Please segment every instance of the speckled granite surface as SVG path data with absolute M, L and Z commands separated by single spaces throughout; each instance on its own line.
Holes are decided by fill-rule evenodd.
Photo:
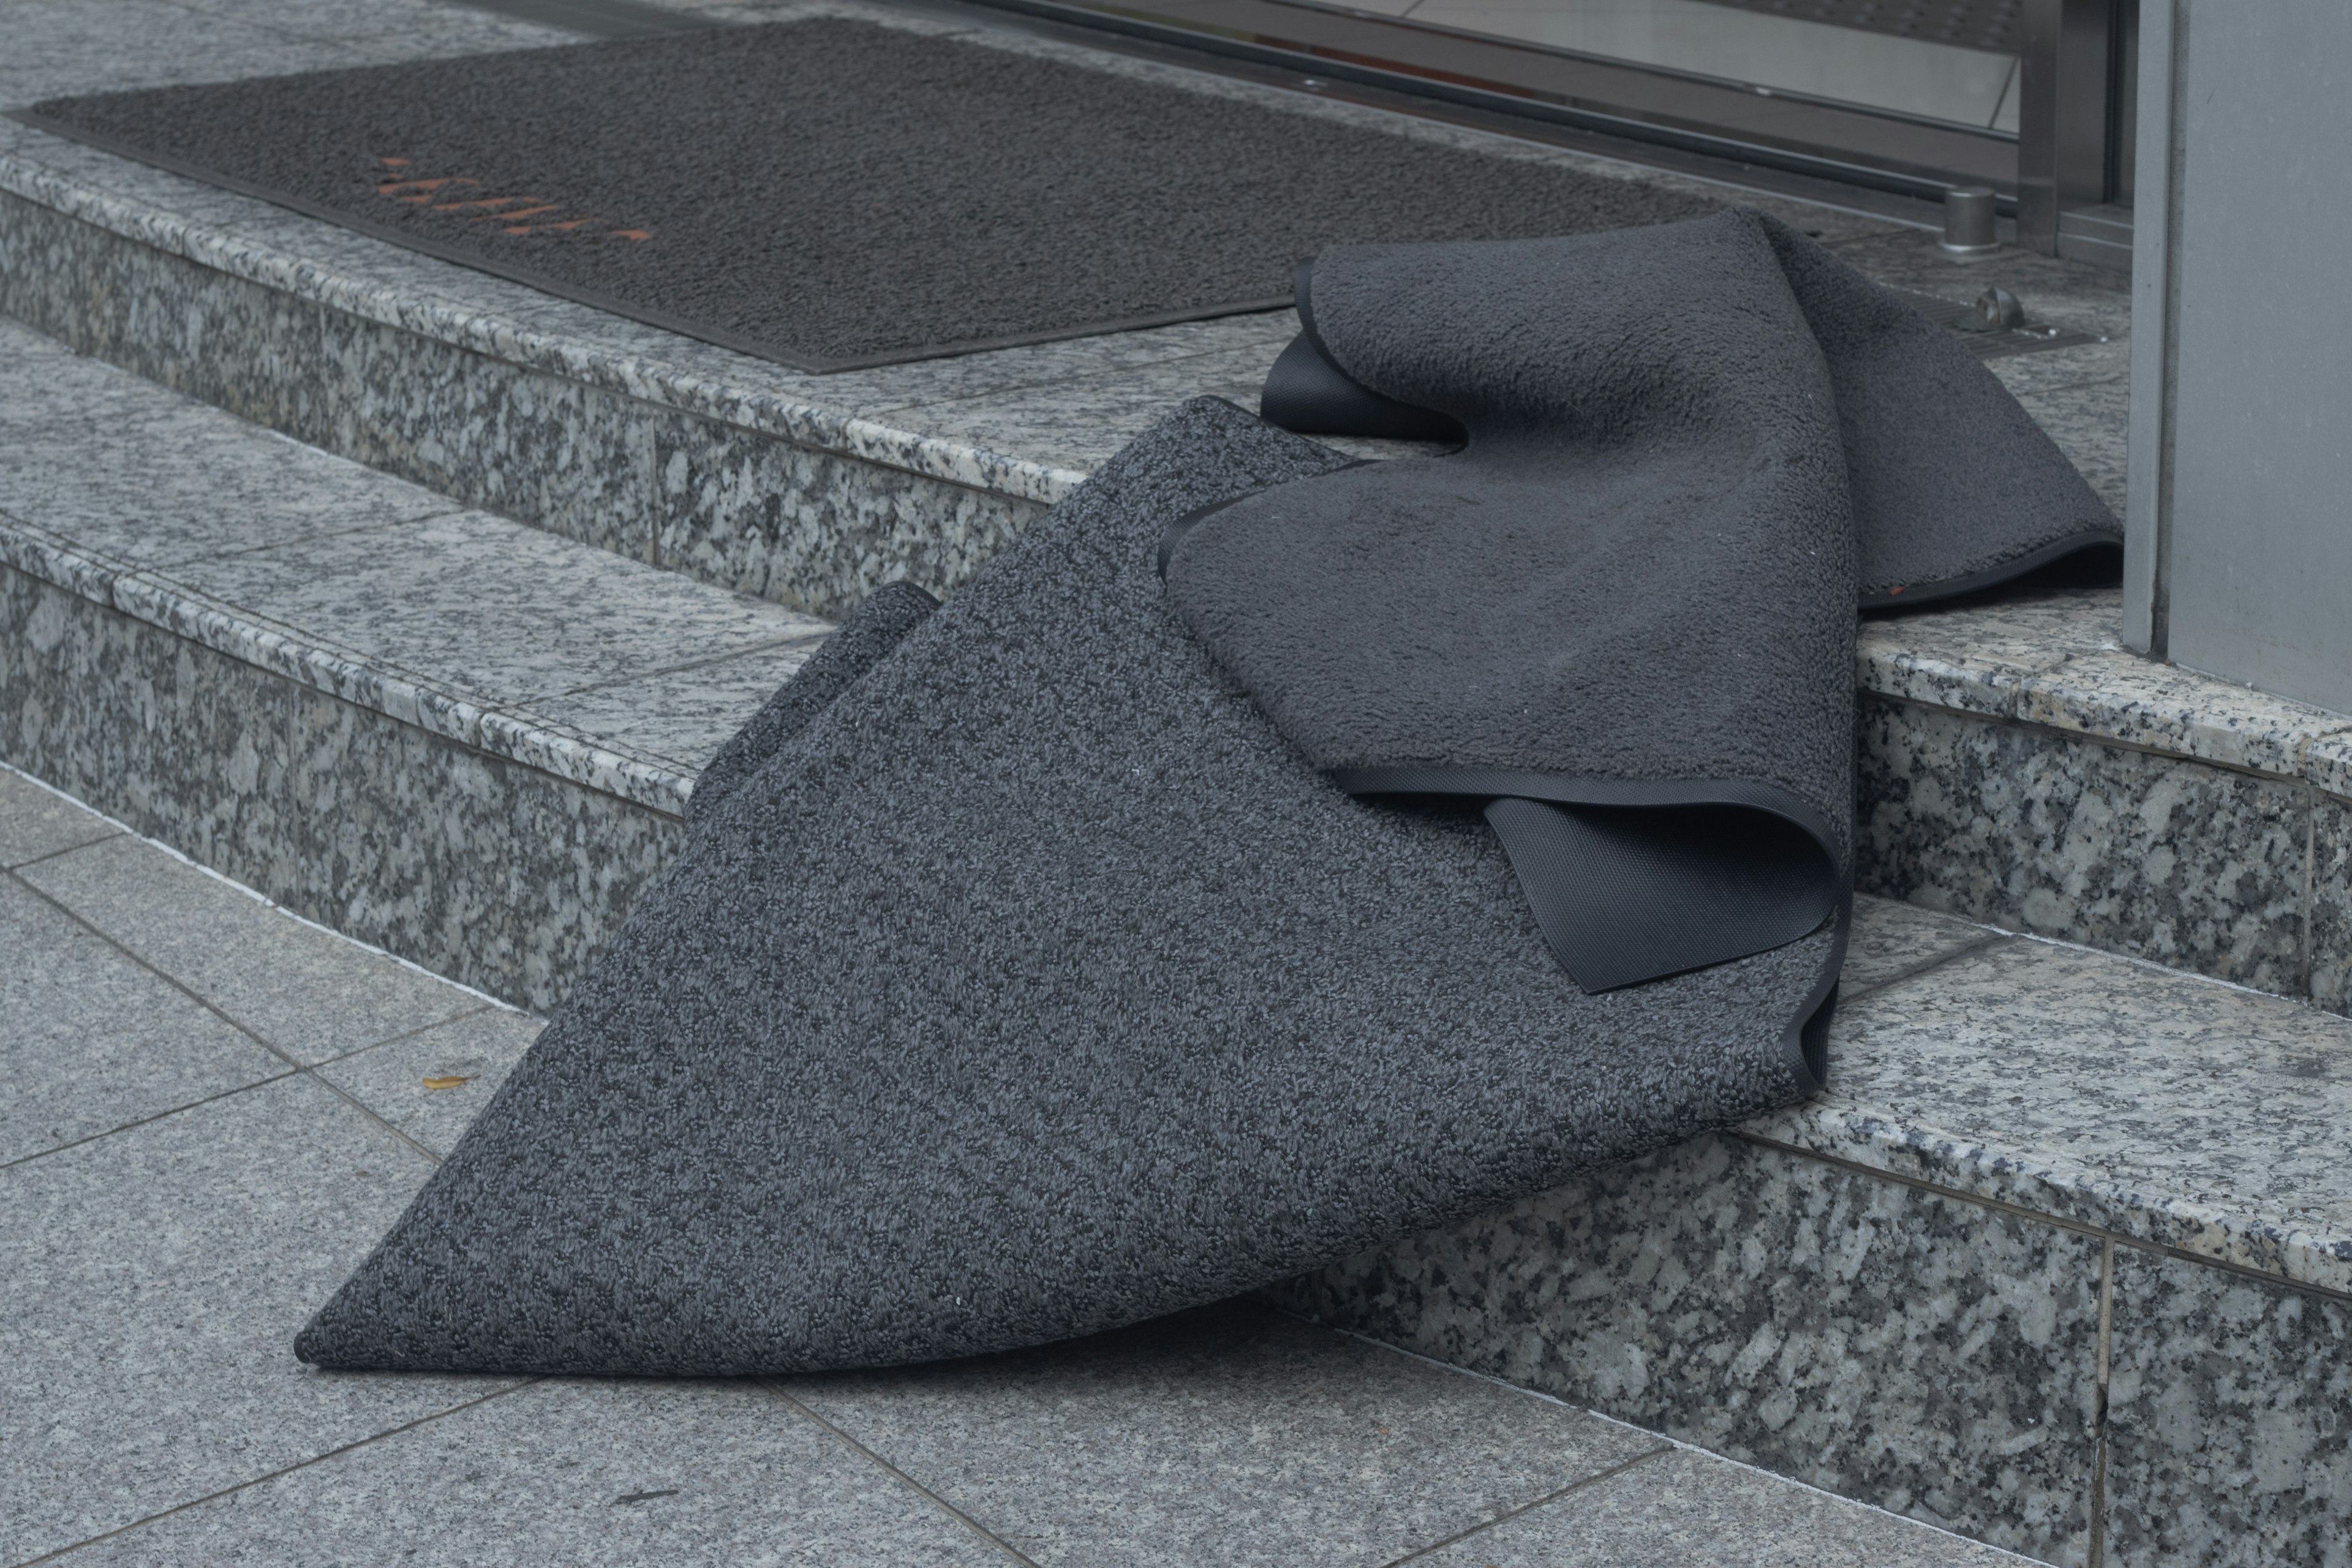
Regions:
M 1297 330 L 1287 310 L 819 378 L 788 372 L 0 121 L 0 310 L 180 390 L 477 505 L 819 614 L 837 614 L 877 584 L 876 559 L 934 589 L 947 589 L 1168 407 L 1203 392 L 1250 403 L 1271 361 Z M 763 17 L 838 11 L 1166 81 L 1208 94 L 1271 102 L 1303 115 L 1373 123 L 1400 135 L 1743 198 L 1743 194 L 1571 153 L 1028 37 L 828 0 L 762 10 Z M 281 8 L 257 13 L 252 71 L 335 61 L 330 33 L 364 26 L 372 58 L 413 35 L 415 54 L 448 52 L 457 36 L 428 20 L 449 8 L 406 0 L 401 26 L 341 13 L 295 26 Z M 0 72 L 0 100 L 144 81 L 141 64 L 63 47 L 58 67 L 25 86 Z M 1893 226 L 1845 213 L 1754 197 L 1832 244 L 1885 237 Z
M 2093 1459 L 2100 1244 L 2081 1235 L 1731 1139 L 1710 1138 L 1596 1174 L 1483 1220 L 1349 1264 L 1290 1289 L 1288 1305 L 1444 1361 L 1464 1364 L 1837 1492 L 2054 1563 L 2081 1563 Z
M 2114 590 L 2083 590 L 1867 622 L 1860 642 L 1861 731 L 1857 835 L 1861 887 L 1990 923 L 2098 947 L 2315 1002 L 2336 1013 L 2352 1009 L 2352 863 L 2347 863 L 2352 719 L 2143 659 L 2118 647 L 2119 596 Z
M 822 379 L 820 384 L 0 123 L 0 310 L 143 376 L 425 488 L 243 431 L 20 334 L 0 336 L 0 375 L 34 378 L 41 395 L 0 397 L 0 752 L 305 913 L 520 1002 L 551 1005 L 676 846 L 676 811 L 703 755 L 794 666 L 821 627 L 780 607 L 831 608 L 889 574 L 950 587 L 1166 404 L 1204 390 L 1246 401 L 1293 322 L 1266 315 Z M 2070 1563 L 2101 1529 L 2109 1563 L 2352 1561 L 2343 1391 L 2352 1373 L 2352 1198 L 2340 1173 L 2352 1024 L 2280 999 L 2015 936 L 1955 916 L 2116 949 L 2352 1010 L 2352 721 L 2137 660 L 2115 647 L 2115 596 L 2080 593 L 1873 622 L 1863 635 L 1864 883 L 1916 903 L 1864 901 L 1833 1051 L 1834 1089 L 1815 1103 L 1319 1275 L 1291 1297 L 1332 1320 L 1583 1400 L 1894 1510 Z M 121 0 L 151 23 L 0 59 L 0 98 L 544 41 L 537 30 L 421 0 L 323 8 L 277 0 Z M 1953 298 L 1998 280 L 2046 319 L 2111 340 L 1993 367 L 2119 509 L 2126 303 L 2117 279 L 2029 257 L 1956 268 L 1907 230 L 1824 214 L 1804 222 L 1875 277 Z M 753 595 L 679 598 L 635 561 Z M 58 459 L 112 437 L 117 460 L 59 483 Z M 469 508 L 501 512 L 602 548 L 588 552 Z M 2103 1453 L 2105 1511 L 2089 1512 Z
M 2125 1252 L 2116 1260 L 2109 1389 L 2106 1562 L 2120 1568 L 2193 1563 L 2220 1568 L 2333 1568 L 2352 1553 L 2352 1303 L 2275 1288 L 2174 1259 Z
M 1248 403 L 1295 321 L 1282 311 L 825 377 L 803 375 L 601 313 L 0 121 L 0 307 L 88 353 L 449 497 L 716 584 L 830 616 L 891 577 L 948 591 L 1161 410 L 1204 391 Z M 2351 719 L 2297 709 L 2119 652 L 2114 596 L 2087 594 L 1872 623 L 1863 637 L 1864 887 L 1951 911 L 2352 1008 Z M 1991 364 L 2119 510 L 2129 299 L 2118 274 L 2018 253 L 1960 266 L 1939 257 L 1926 235 L 1865 217 L 1782 204 L 1783 214 L 1883 280 L 1953 299 L 1997 283 L 2017 291 L 2035 316 L 2105 340 Z M 291 49 L 436 52 L 547 36 L 420 0 L 391 13 L 238 5 L 226 14 Z M 1298 112 L 1377 120 L 1403 134 L 1475 143 L 1503 156 L 1580 160 L 1579 155 L 1290 94 Z M 38 85 L 90 88 L 145 78 L 136 45 L 120 60 L 65 47 Z M 1104 68 L 1184 81 L 1195 90 L 1262 98 L 1275 89 L 1077 50 Z M 992 34 L 1002 47 L 1069 54 L 1071 45 Z M 967 25 L 896 14 L 901 25 L 957 31 Z M 0 70 L 0 96 L 30 91 Z
M 484 513 L 262 430 L 13 326 L 0 323 L 0 754 L 304 914 L 493 993 L 541 1009 L 554 1005 L 677 846 L 685 800 L 702 764 L 814 648 L 828 624 Z
M 1832 1089 L 1811 1103 L 1744 1126 L 1748 1135 L 2221 1264 L 2352 1296 L 2352 1169 L 2344 1159 L 2342 1129 L 2352 1113 L 2352 1021 L 2269 995 L 2078 948 L 2008 937 L 1954 950 L 1939 962 L 1843 1005 L 1831 1038 Z M 1865 906 L 1865 926 L 1885 906 Z
M 2107 1563 L 2339 1563 L 2352 1548 L 2352 1432 L 2342 1413 L 2352 1373 L 2352 1194 L 2341 1131 L 2352 1119 L 2352 1023 L 2274 996 L 1864 898 L 1831 1050 L 1832 1087 L 1821 1099 L 1296 1281 L 1279 1294 L 1293 1308 L 2057 1563 L 2087 1561 L 2094 1480 L 2104 1445 Z M 2102 1293 L 2113 1313 L 2106 1357 L 2099 1354 Z

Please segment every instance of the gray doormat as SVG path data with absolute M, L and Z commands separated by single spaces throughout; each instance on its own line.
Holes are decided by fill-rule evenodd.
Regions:
M 1698 198 L 1524 160 L 1473 153 L 1035 55 L 829 17 L 384 67 L 48 100 L 16 116 L 26 123 L 635 319 L 803 370 L 831 372 L 1286 305 L 1292 263 L 1334 243 L 1550 236 L 1671 220 L 1713 210 Z

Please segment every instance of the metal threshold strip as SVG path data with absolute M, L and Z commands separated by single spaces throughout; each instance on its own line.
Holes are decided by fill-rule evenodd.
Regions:
M 1884 215 L 1927 227 L 1946 191 L 1956 184 L 1991 184 L 2009 210 L 2016 186 L 2016 142 L 1999 134 L 1437 27 L 1408 25 L 1307 0 L 1149 0 L 1149 9 L 1077 0 L 894 0 L 907 9 L 946 15 L 988 13 L 1047 33 L 1301 88 L 1547 140 L 1832 205 L 1891 205 Z M 631 0 L 457 0 L 472 7 L 600 38 L 645 37 L 740 22 Z
M 1064 0 L 969 0 L 974 5 L 1390 91 L 1911 197 L 1937 202 L 1953 185 L 1990 184 L 2011 206 L 2017 186 L 2017 141 L 2009 135 L 1856 107 L 1294 0 L 1149 0 L 1117 5 Z

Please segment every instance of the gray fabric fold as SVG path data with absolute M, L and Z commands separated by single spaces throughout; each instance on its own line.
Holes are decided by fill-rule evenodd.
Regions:
M 1526 802 L 1496 819 L 1563 965 L 1590 986 L 1633 984 L 1802 937 L 1850 878 L 1854 606 L 1984 582 L 2116 536 L 2105 508 L 2004 387 L 1943 332 L 1783 224 L 1735 210 L 1683 224 L 1537 240 L 1341 247 L 1318 257 L 1299 285 L 1304 333 L 1268 378 L 1268 413 L 1326 431 L 1388 432 L 1420 410 L 1465 433 L 1461 450 L 1293 481 L 1197 518 L 1163 552 L 1170 591 L 1200 639 L 1311 763 L 1359 795 L 1442 793 Z M 1791 824 L 1818 847 L 1790 846 Z

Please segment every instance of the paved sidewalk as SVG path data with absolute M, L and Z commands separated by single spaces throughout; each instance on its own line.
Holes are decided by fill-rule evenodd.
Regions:
M 1990 1564 L 2021 1560 L 1670 1444 L 1643 1432 L 1241 1302 L 1045 1351 L 891 1373 L 728 1383 L 321 1374 L 293 1360 L 293 1332 L 386 1226 L 537 1032 L 537 1021 L 292 918 L 4 768 L 0 776 L 0 1563 L 279 1563 L 1367 1564 Z

